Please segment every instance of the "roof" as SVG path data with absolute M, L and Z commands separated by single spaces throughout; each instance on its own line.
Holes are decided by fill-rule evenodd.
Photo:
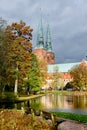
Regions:
M 73 67 L 80 64 L 82 62 L 76 62 L 74 63 L 68 63 L 58 64 L 54 64 L 48 65 L 48 73 L 53 73 L 55 67 L 58 67 L 60 73 L 61 72 L 67 72 Z

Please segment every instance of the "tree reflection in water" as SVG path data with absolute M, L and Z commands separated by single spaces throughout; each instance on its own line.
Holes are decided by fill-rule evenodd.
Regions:
M 9 108 L 10 105 L 10 107 L 11 108 L 21 109 L 21 107 L 32 107 L 36 109 L 42 109 L 46 110 L 50 111 L 48 110 L 57 111 L 65 111 L 70 112 L 68 111 L 73 112 L 74 110 L 77 114 L 78 110 L 79 110 L 83 112 L 87 112 L 87 96 L 85 95 L 76 95 L 78 96 L 74 95 L 65 95 L 53 94 L 49 94 L 45 96 L 43 96 L 38 98 L 23 102 L 15 104 L 9 105 L 9 104 L 6 106 L 4 103 L 4 108 L 7 108 L 5 107 Z M 1 107 L 3 107 L 2 105 Z

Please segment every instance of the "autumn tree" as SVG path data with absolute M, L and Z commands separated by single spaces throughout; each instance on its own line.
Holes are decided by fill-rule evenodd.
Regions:
M 73 79 L 74 80 L 70 83 L 72 84 L 74 88 L 82 90 L 85 89 L 87 89 L 87 63 L 84 61 L 83 60 L 81 64 L 76 66 L 71 69 L 70 73 Z
M 0 17 L 0 91 L 2 92 L 4 88 L 5 82 L 5 75 L 6 75 L 5 71 L 4 67 L 5 69 L 6 64 L 2 64 L 5 63 L 5 55 L 6 55 L 3 44 L 6 42 L 7 38 L 5 31 L 6 23 L 7 22 Z M 2 48 L 2 46 L 3 46 L 3 47 Z M 6 45 L 6 47 L 7 47 L 7 46 Z
M 40 72 L 39 79 L 41 88 L 42 87 L 46 84 L 47 69 L 47 64 L 46 60 L 42 58 L 43 59 L 40 59 L 38 60 Z
M 52 80 L 51 87 L 55 89 L 59 88 L 57 87 L 60 86 L 61 82 L 60 84 L 61 74 L 61 72 L 60 74 L 57 66 L 55 66 L 53 72 L 52 76 Z
M 23 79 L 27 77 L 28 75 L 28 69 L 31 65 L 29 61 L 30 61 L 31 57 L 30 53 L 32 53 L 32 43 L 31 45 L 30 41 L 32 38 L 32 32 L 33 30 L 29 27 L 31 26 L 26 26 L 26 24 L 22 21 L 19 22 L 21 23 L 12 23 L 12 25 L 8 26 L 7 25 L 6 32 L 7 38 L 5 42 L 3 42 L 2 46 L 1 44 L 2 51 L 3 51 L 1 59 L 2 59 L 2 61 L 4 56 L 3 66 L 5 66 L 4 69 L 1 70 L 4 71 L 5 74 L 1 76 L 6 79 L 6 83 L 11 86 L 14 86 L 15 83 L 14 92 L 17 93 L 18 85 L 18 81 L 21 86 L 23 83 Z

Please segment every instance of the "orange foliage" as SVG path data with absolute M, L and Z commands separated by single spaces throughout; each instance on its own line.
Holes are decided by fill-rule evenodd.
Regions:
M 30 26 L 26 26 L 26 24 L 22 21 L 19 22 L 21 23 L 12 23 L 12 25 L 7 27 L 6 32 L 8 33 L 9 39 L 9 43 L 7 48 L 6 49 L 7 53 L 8 52 L 6 56 L 6 61 L 8 64 L 8 68 L 11 68 L 9 69 L 8 70 L 8 77 L 10 80 L 9 76 L 10 77 L 16 78 L 15 77 L 14 75 L 18 75 L 16 74 L 18 73 L 20 79 L 22 76 L 22 78 L 27 76 L 28 72 L 28 68 L 31 64 L 30 63 L 32 48 L 32 43 L 31 45 L 30 41 L 32 38 L 32 34 L 31 34 L 33 30 L 33 29 L 30 28 Z M 15 70 L 18 66 L 18 72 L 16 72 Z

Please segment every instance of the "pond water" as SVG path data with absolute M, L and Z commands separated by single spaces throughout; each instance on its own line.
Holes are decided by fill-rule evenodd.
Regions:
M 87 95 L 76 95 L 78 96 L 72 95 L 67 95 L 51 94 L 47 94 L 47 95 L 37 98 L 27 101 L 15 104 L 5 104 L 2 106 L 0 107 L 8 108 L 12 108 L 21 109 L 21 107 L 30 107 L 39 109 L 43 109 L 43 110 L 56 112 L 59 111 L 66 112 L 70 112 L 80 114 L 78 113 L 83 114 L 87 114 Z
M 78 113 L 83 114 L 87 114 L 87 96 L 85 95 L 76 95 L 78 96 L 70 95 L 65 95 L 51 94 L 53 95 L 48 95 L 41 97 L 38 99 L 41 104 L 42 104 L 44 109 L 48 111 L 52 111 L 55 112 L 59 111 L 64 112 L 70 112 L 80 114 Z

